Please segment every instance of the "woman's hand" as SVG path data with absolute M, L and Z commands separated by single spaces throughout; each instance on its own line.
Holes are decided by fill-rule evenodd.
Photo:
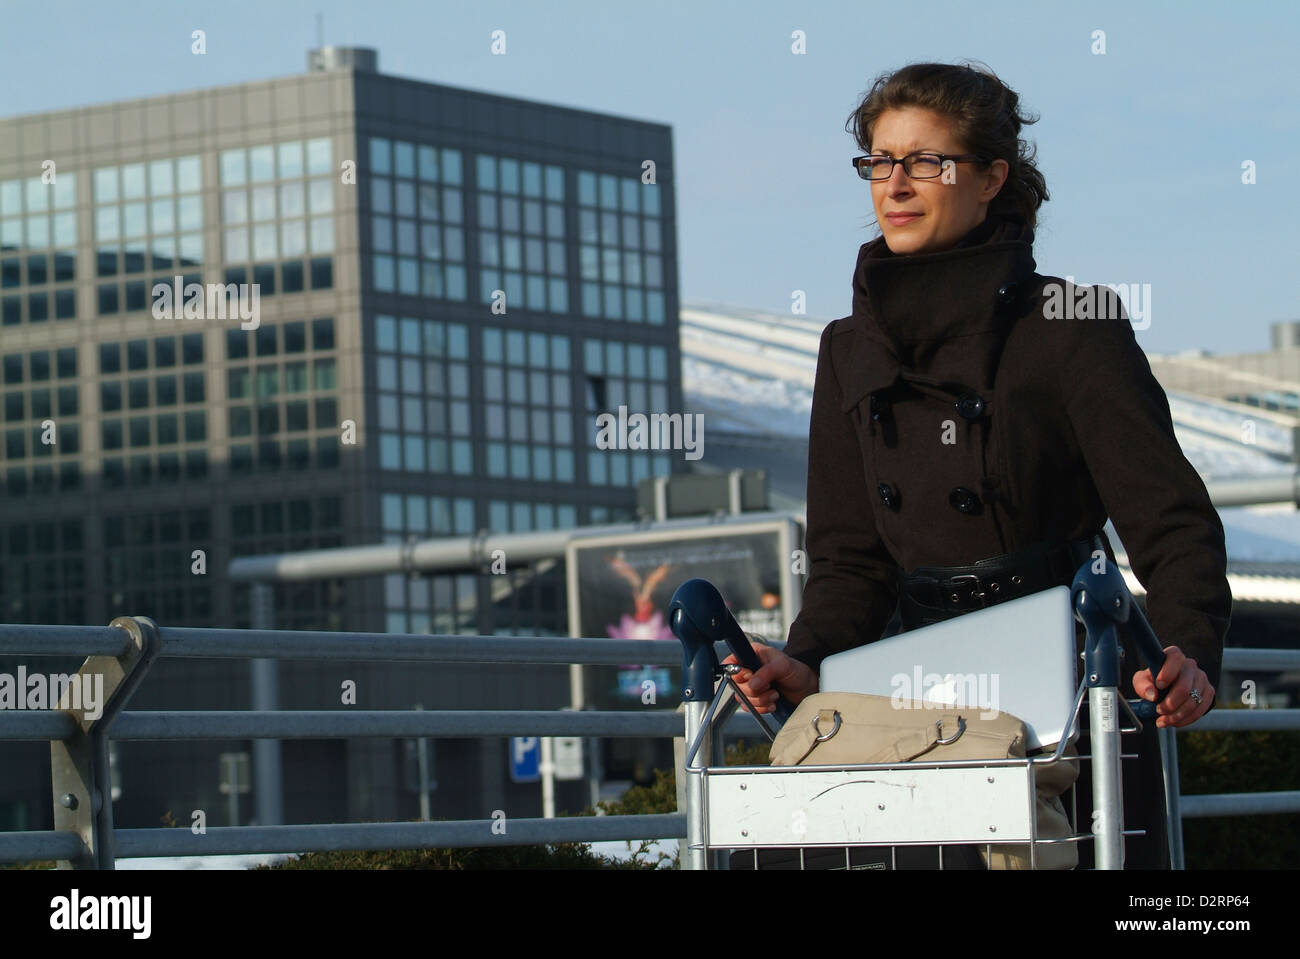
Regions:
M 1152 701 L 1158 696 L 1157 687 L 1161 689 L 1172 686 L 1165 698 L 1157 707 L 1157 727 L 1180 727 L 1190 725 L 1207 712 L 1213 703 L 1215 691 L 1203 670 L 1198 667 L 1194 659 L 1187 658 L 1177 646 L 1169 646 L 1165 648 L 1166 660 L 1154 683 L 1149 668 L 1136 673 L 1133 678 L 1134 691 L 1139 697 Z M 1190 694 L 1195 689 L 1201 698 L 1199 703 Z
M 743 668 L 732 677 L 740 689 L 756 706 L 756 711 L 761 714 L 774 712 L 779 692 L 793 705 L 800 703 L 805 697 L 819 691 L 818 675 L 805 664 L 769 646 L 754 644 L 754 650 L 763 665 L 755 673 Z M 723 660 L 724 664 L 737 662 L 736 656 L 732 655 Z M 743 699 L 740 706 L 749 711 Z

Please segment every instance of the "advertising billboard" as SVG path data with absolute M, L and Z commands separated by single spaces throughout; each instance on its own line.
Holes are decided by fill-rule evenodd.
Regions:
M 799 545 L 799 530 L 794 519 L 783 517 L 746 522 L 726 522 L 599 537 L 577 537 L 568 545 L 567 566 L 571 636 L 591 638 L 603 637 L 677 642 L 667 622 L 667 607 L 675 590 L 683 581 L 700 576 L 716 585 L 743 630 L 782 643 L 796 613 L 801 593 L 791 554 Z M 627 665 L 586 669 L 587 702 L 597 706 L 641 705 L 650 689 L 658 706 L 673 706 L 680 701 L 680 667 Z

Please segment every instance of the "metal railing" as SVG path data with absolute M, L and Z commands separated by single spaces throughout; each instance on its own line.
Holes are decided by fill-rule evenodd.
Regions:
M 156 658 L 408 661 L 505 664 L 666 665 L 681 662 L 678 643 L 633 640 L 350 633 L 308 631 L 163 628 L 144 617 L 118 617 L 108 627 L 0 625 L 0 656 L 87 656 L 76 677 L 102 675 L 102 697 L 93 716 L 72 687 L 56 708 L 0 712 L 0 741 L 47 741 L 50 745 L 54 831 L 0 832 L 0 863 L 53 859 L 66 868 L 113 868 L 115 858 L 467 847 L 686 838 L 687 813 L 508 820 L 503 829 L 496 820 L 207 827 L 200 834 L 185 828 L 114 828 L 109 790 L 108 741 L 155 740 L 546 736 L 668 738 L 682 741 L 686 727 L 680 710 L 419 710 L 123 711 Z M 1177 796 L 1176 752 L 1171 757 L 1179 826 L 1183 818 L 1300 811 L 1300 791 Z M 1300 709 L 1214 710 L 1191 730 L 1300 729 Z M 1227 649 L 1223 668 L 1266 672 L 1300 668 L 1300 650 Z M 753 717 L 741 714 L 732 722 L 756 730 Z M 1177 842 L 1175 866 L 1181 868 L 1181 842 Z
M 307 631 L 162 628 L 144 617 L 118 617 L 108 627 L 0 625 L 0 655 L 64 656 L 89 654 L 76 677 L 103 675 L 102 696 L 93 716 L 71 691 L 57 709 L 0 712 L 0 740 L 50 742 L 55 830 L 0 833 L 0 862 L 56 859 L 63 868 L 113 868 L 115 858 L 382 849 L 417 849 L 675 838 L 686 835 L 684 814 L 595 816 L 543 819 L 207 827 L 199 835 L 187 828 L 115 829 L 108 795 L 108 740 L 169 740 L 536 736 L 682 738 L 684 721 L 678 711 L 664 708 L 632 711 L 462 710 L 122 711 L 156 658 L 408 661 L 472 663 L 623 665 L 632 662 L 659 666 L 680 661 L 677 643 L 632 640 L 343 633 Z

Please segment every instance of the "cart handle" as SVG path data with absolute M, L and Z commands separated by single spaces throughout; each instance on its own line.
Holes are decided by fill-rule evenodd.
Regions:
M 728 609 L 721 594 L 713 584 L 703 578 L 693 578 L 681 584 L 674 593 L 669 605 L 669 623 L 674 633 L 683 644 L 685 657 L 684 668 L 689 674 L 687 683 L 692 689 L 692 699 L 708 699 L 712 694 L 712 682 L 721 672 L 714 658 L 707 690 L 703 689 L 703 670 L 708 669 L 707 660 L 701 654 L 706 646 L 711 652 L 712 644 L 719 640 L 725 641 L 741 666 L 753 672 L 761 668 L 762 663 L 746 635 Z M 795 708 L 779 691 L 774 716 L 782 725 L 792 714 Z
M 1075 615 L 1086 627 L 1090 644 L 1096 636 L 1116 642 L 1115 630 L 1118 625 L 1126 625 L 1142 659 L 1154 677 L 1158 675 L 1168 657 L 1148 621 L 1135 601 L 1116 565 L 1110 562 L 1104 563 L 1104 572 L 1093 571 L 1091 558 L 1080 566 L 1071 585 L 1071 600 Z M 1158 690 L 1157 700 L 1132 699 L 1127 701 L 1138 720 L 1153 723 L 1158 716 L 1156 708 L 1173 687 Z M 1103 636 L 1109 629 L 1111 636 Z

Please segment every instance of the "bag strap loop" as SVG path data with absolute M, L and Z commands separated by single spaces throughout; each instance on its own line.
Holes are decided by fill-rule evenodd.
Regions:
M 816 736 L 805 752 L 793 765 L 799 765 L 807 758 L 818 745 L 831 739 L 839 732 L 842 724 L 842 718 L 838 710 L 830 709 L 822 709 L 812 718 L 811 723 Z M 827 733 L 821 733 L 820 722 L 832 722 L 832 729 Z
M 822 709 L 817 716 L 812 719 L 813 730 L 818 734 L 815 743 L 822 743 L 834 737 L 840 730 L 842 723 L 842 719 L 838 710 Z M 829 733 L 822 734 L 819 723 L 824 721 L 831 721 L 833 725 Z
M 962 716 L 958 715 L 957 719 L 958 729 L 955 735 L 948 738 L 936 738 L 935 745 L 949 745 L 956 742 L 963 735 L 966 730 L 967 726 L 966 720 Z M 938 735 L 942 736 L 942 719 L 935 723 Z

